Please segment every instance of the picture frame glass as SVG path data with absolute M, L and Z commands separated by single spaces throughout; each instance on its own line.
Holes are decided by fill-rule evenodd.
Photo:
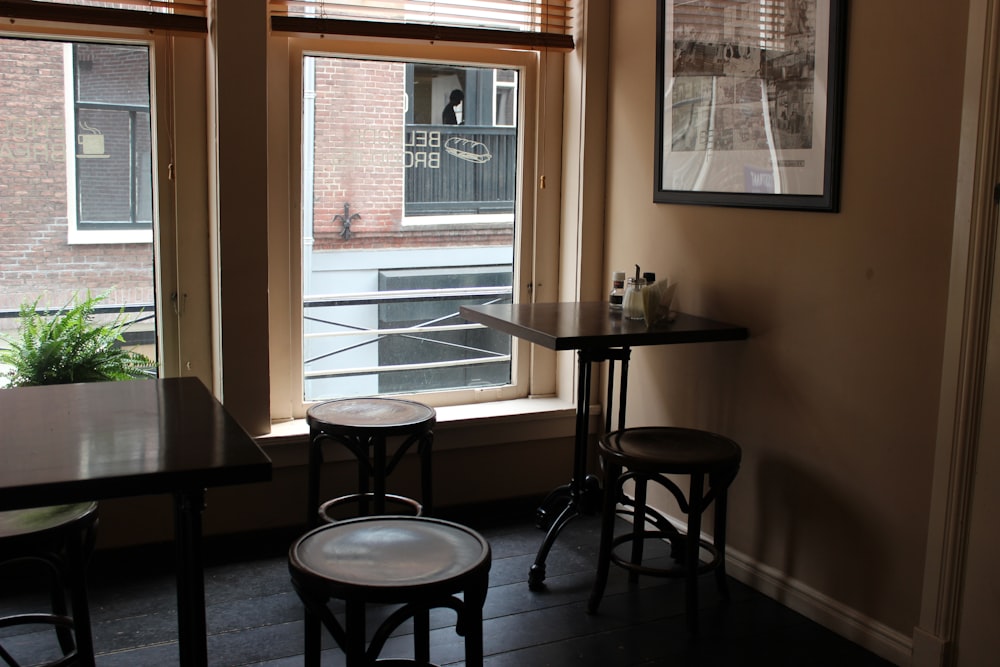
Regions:
M 843 52 L 843 0 L 658 0 L 657 150 L 655 202 L 836 210 L 837 203 Z

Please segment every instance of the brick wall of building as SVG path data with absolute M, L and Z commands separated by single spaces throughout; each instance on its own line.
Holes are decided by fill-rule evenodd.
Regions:
M 45 41 L 2 39 L 0 43 L 0 309 L 16 309 L 23 302 L 41 297 L 42 306 L 62 306 L 75 293 L 89 289 L 96 294 L 114 287 L 109 303 L 151 303 L 153 299 L 152 244 L 69 245 L 67 238 L 67 190 L 63 44 Z M 0 319 L 0 327 L 9 328 L 11 322 Z

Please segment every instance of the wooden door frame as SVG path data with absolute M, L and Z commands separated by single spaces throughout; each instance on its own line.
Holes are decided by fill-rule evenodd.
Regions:
M 913 631 L 912 667 L 949 667 L 954 663 L 969 533 L 969 521 L 982 405 L 997 238 L 997 207 L 994 190 L 1000 179 L 1000 22 L 1000 0 L 970 0 L 966 61 L 951 270 L 934 471 L 919 625 Z

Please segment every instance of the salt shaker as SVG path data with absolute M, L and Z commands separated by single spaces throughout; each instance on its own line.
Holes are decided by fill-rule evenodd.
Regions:
M 626 319 L 635 320 L 640 320 L 644 319 L 644 291 L 646 288 L 646 279 L 637 276 L 628 278 L 624 300 L 623 311 L 623 315 Z

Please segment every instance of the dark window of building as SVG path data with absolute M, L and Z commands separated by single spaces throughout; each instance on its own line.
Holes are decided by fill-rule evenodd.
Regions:
M 149 50 L 143 46 L 77 43 L 73 48 L 73 84 L 76 144 L 77 225 L 79 229 L 151 228 L 153 216 L 149 78 Z

